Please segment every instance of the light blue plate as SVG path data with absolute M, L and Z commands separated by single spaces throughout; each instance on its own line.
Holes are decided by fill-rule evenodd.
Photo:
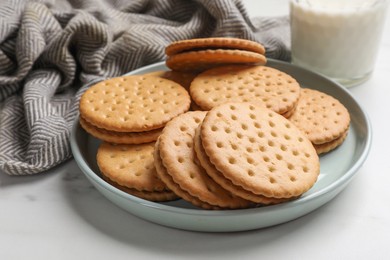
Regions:
M 297 200 L 277 205 L 249 209 L 213 211 L 199 209 L 182 200 L 166 203 L 156 203 L 138 198 L 123 192 L 107 183 L 100 177 L 100 173 L 96 163 L 96 152 L 100 141 L 90 136 L 81 128 L 77 119 L 72 130 L 71 141 L 71 146 L 75 160 L 84 174 L 101 193 L 111 201 L 132 214 L 149 221 L 171 227 L 188 230 L 214 232 L 227 232 L 257 229 L 283 223 L 300 217 L 318 208 L 328 202 L 344 189 L 366 159 L 370 148 L 372 137 L 372 130 L 367 115 L 356 101 L 346 89 L 334 82 L 320 75 L 290 64 L 269 59 L 267 66 L 274 67 L 291 75 L 298 80 L 302 87 L 316 89 L 331 95 L 341 101 L 350 112 L 351 118 L 350 130 L 347 138 L 343 144 L 335 150 L 320 157 L 321 171 L 319 178 L 314 186 Z M 163 62 L 135 70 L 128 74 L 138 74 L 167 69 Z

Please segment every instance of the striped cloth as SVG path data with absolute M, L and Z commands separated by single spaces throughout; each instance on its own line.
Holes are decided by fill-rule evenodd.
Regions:
M 75 1 L 53 0 L 28 1 L 24 0 L 1 0 L 0 7 L 0 171 L 13 175 L 28 175 L 45 171 L 72 157 L 69 141 L 71 127 L 77 115 L 79 97 L 92 81 L 120 75 L 142 66 L 164 60 L 164 47 L 169 43 L 176 40 L 201 37 L 218 36 L 238 37 L 258 41 L 265 45 L 268 57 L 289 60 L 289 31 L 287 17 L 249 19 L 243 4 L 237 0 L 82 0 Z

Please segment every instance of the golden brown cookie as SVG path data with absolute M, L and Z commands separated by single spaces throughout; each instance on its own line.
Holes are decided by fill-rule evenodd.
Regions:
M 234 49 L 250 51 L 261 54 L 265 54 L 265 49 L 262 44 L 252 41 L 243 39 L 235 38 L 214 37 L 212 38 L 200 38 L 184 40 L 173 42 L 166 47 L 165 50 L 166 55 L 170 56 L 179 53 L 186 51 L 194 50 L 207 49 L 219 49 L 217 48 L 226 49 Z
M 156 141 L 158 137 L 161 133 L 163 129 L 157 129 L 149 131 L 141 132 L 119 132 L 111 131 L 96 127 L 90 124 L 81 117 L 79 118 L 80 124 L 84 130 L 96 138 L 107 142 L 119 144 L 139 144 L 151 142 Z
M 238 196 L 247 200 L 266 205 L 272 204 L 276 204 L 281 203 L 287 201 L 286 199 L 280 199 L 262 196 L 263 195 L 257 195 L 251 192 L 246 190 L 239 186 L 234 184 L 228 179 L 224 177 L 222 173 L 220 173 L 210 161 L 205 152 L 203 148 L 202 143 L 200 136 L 200 125 L 196 130 L 194 138 L 194 150 L 200 165 L 204 168 L 208 175 L 223 188 Z M 249 153 L 253 148 L 248 148 Z
M 331 96 L 316 90 L 304 88 L 306 89 L 302 89 L 300 98 L 296 108 L 292 115 L 290 116 L 289 120 L 306 134 L 311 142 L 316 145 L 327 143 L 340 137 L 348 130 L 350 122 L 350 116 L 348 110 L 338 100 Z
M 87 122 L 97 127 L 112 131 L 121 132 L 142 132 L 162 128 L 169 120 L 182 113 L 188 111 L 190 104 L 190 98 L 187 91 L 181 86 L 173 81 L 153 76 L 134 75 L 109 79 L 98 83 L 87 90 L 82 96 L 80 100 L 80 114 Z
M 155 143 L 132 145 L 123 145 L 111 144 L 103 141 L 98 148 L 97 157 L 97 163 L 102 174 L 114 182 L 125 187 L 142 191 L 160 191 L 167 190 L 167 186 L 158 178 L 154 164 L 153 152 Z
M 212 164 L 228 179 L 234 184 L 256 194 L 269 197 L 286 199 L 299 196 L 311 188 L 316 181 L 320 170 L 319 158 L 312 144 L 305 135 L 289 121 L 282 116 L 262 106 L 249 103 L 227 103 L 216 107 L 209 111 L 203 121 L 200 132 L 203 147 Z
M 210 69 L 198 75 L 191 83 L 190 92 L 191 97 L 198 106 L 203 110 L 209 110 L 218 105 L 229 102 L 253 102 L 266 107 L 280 114 L 289 113 L 297 104 L 300 94 L 300 86 L 296 80 L 287 74 L 271 67 L 263 66 L 254 66 L 232 65 Z
M 192 51 L 180 53 L 168 57 L 166 61 L 166 65 L 171 69 L 177 71 L 188 71 L 197 72 L 224 65 L 229 64 L 253 64 L 264 65 L 267 61 L 264 55 L 252 52 L 241 50 L 218 49 L 216 50 L 208 50 Z
M 162 162 L 167 172 L 172 178 L 173 181 L 179 185 L 182 190 L 184 190 L 192 196 L 208 204 L 223 208 L 229 208 L 233 209 L 240 208 L 245 208 L 253 205 L 248 201 L 233 195 L 224 189 L 210 178 L 202 167 L 196 164 L 195 159 L 196 158 L 193 147 L 193 140 L 196 129 L 206 114 L 207 112 L 197 111 L 195 112 L 187 112 L 171 120 L 165 127 L 159 138 L 159 151 Z

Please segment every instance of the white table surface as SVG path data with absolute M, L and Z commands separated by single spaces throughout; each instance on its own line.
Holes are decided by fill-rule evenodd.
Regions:
M 388 17 L 375 71 L 371 79 L 362 85 L 349 89 L 353 95 L 368 113 L 372 123 L 374 135 L 372 148 L 368 159 L 345 190 L 326 205 L 307 215 L 291 222 L 268 228 L 254 231 L 222 234 L 214 233 L 201 233 L 178 230 L 147 222 L 128 213 L 109 202 L 86 179 L 73 160 L 67 162 L 45 174 L 23 177 L 12 177 L 0 172 L 0 259 L 184 259 L 372 259 L 390 259 L 390 121 L 389 110 L 386 106 L 390 104 L 390 18 Z M 260 1 L 246 0 L 246 5 L 251 16 L 270 16 L 288 14 L 287 0 Z

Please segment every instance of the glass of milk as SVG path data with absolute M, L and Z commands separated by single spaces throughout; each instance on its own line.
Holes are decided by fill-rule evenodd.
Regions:
M 320 73 L 337 81 L 347 87 L 353 86 L 361 83 L 368 79 L 372 73 L 375 63 L 379 45 L 387 11 L 388 0 L 290 0 L 291 40 L 292 63 Z

